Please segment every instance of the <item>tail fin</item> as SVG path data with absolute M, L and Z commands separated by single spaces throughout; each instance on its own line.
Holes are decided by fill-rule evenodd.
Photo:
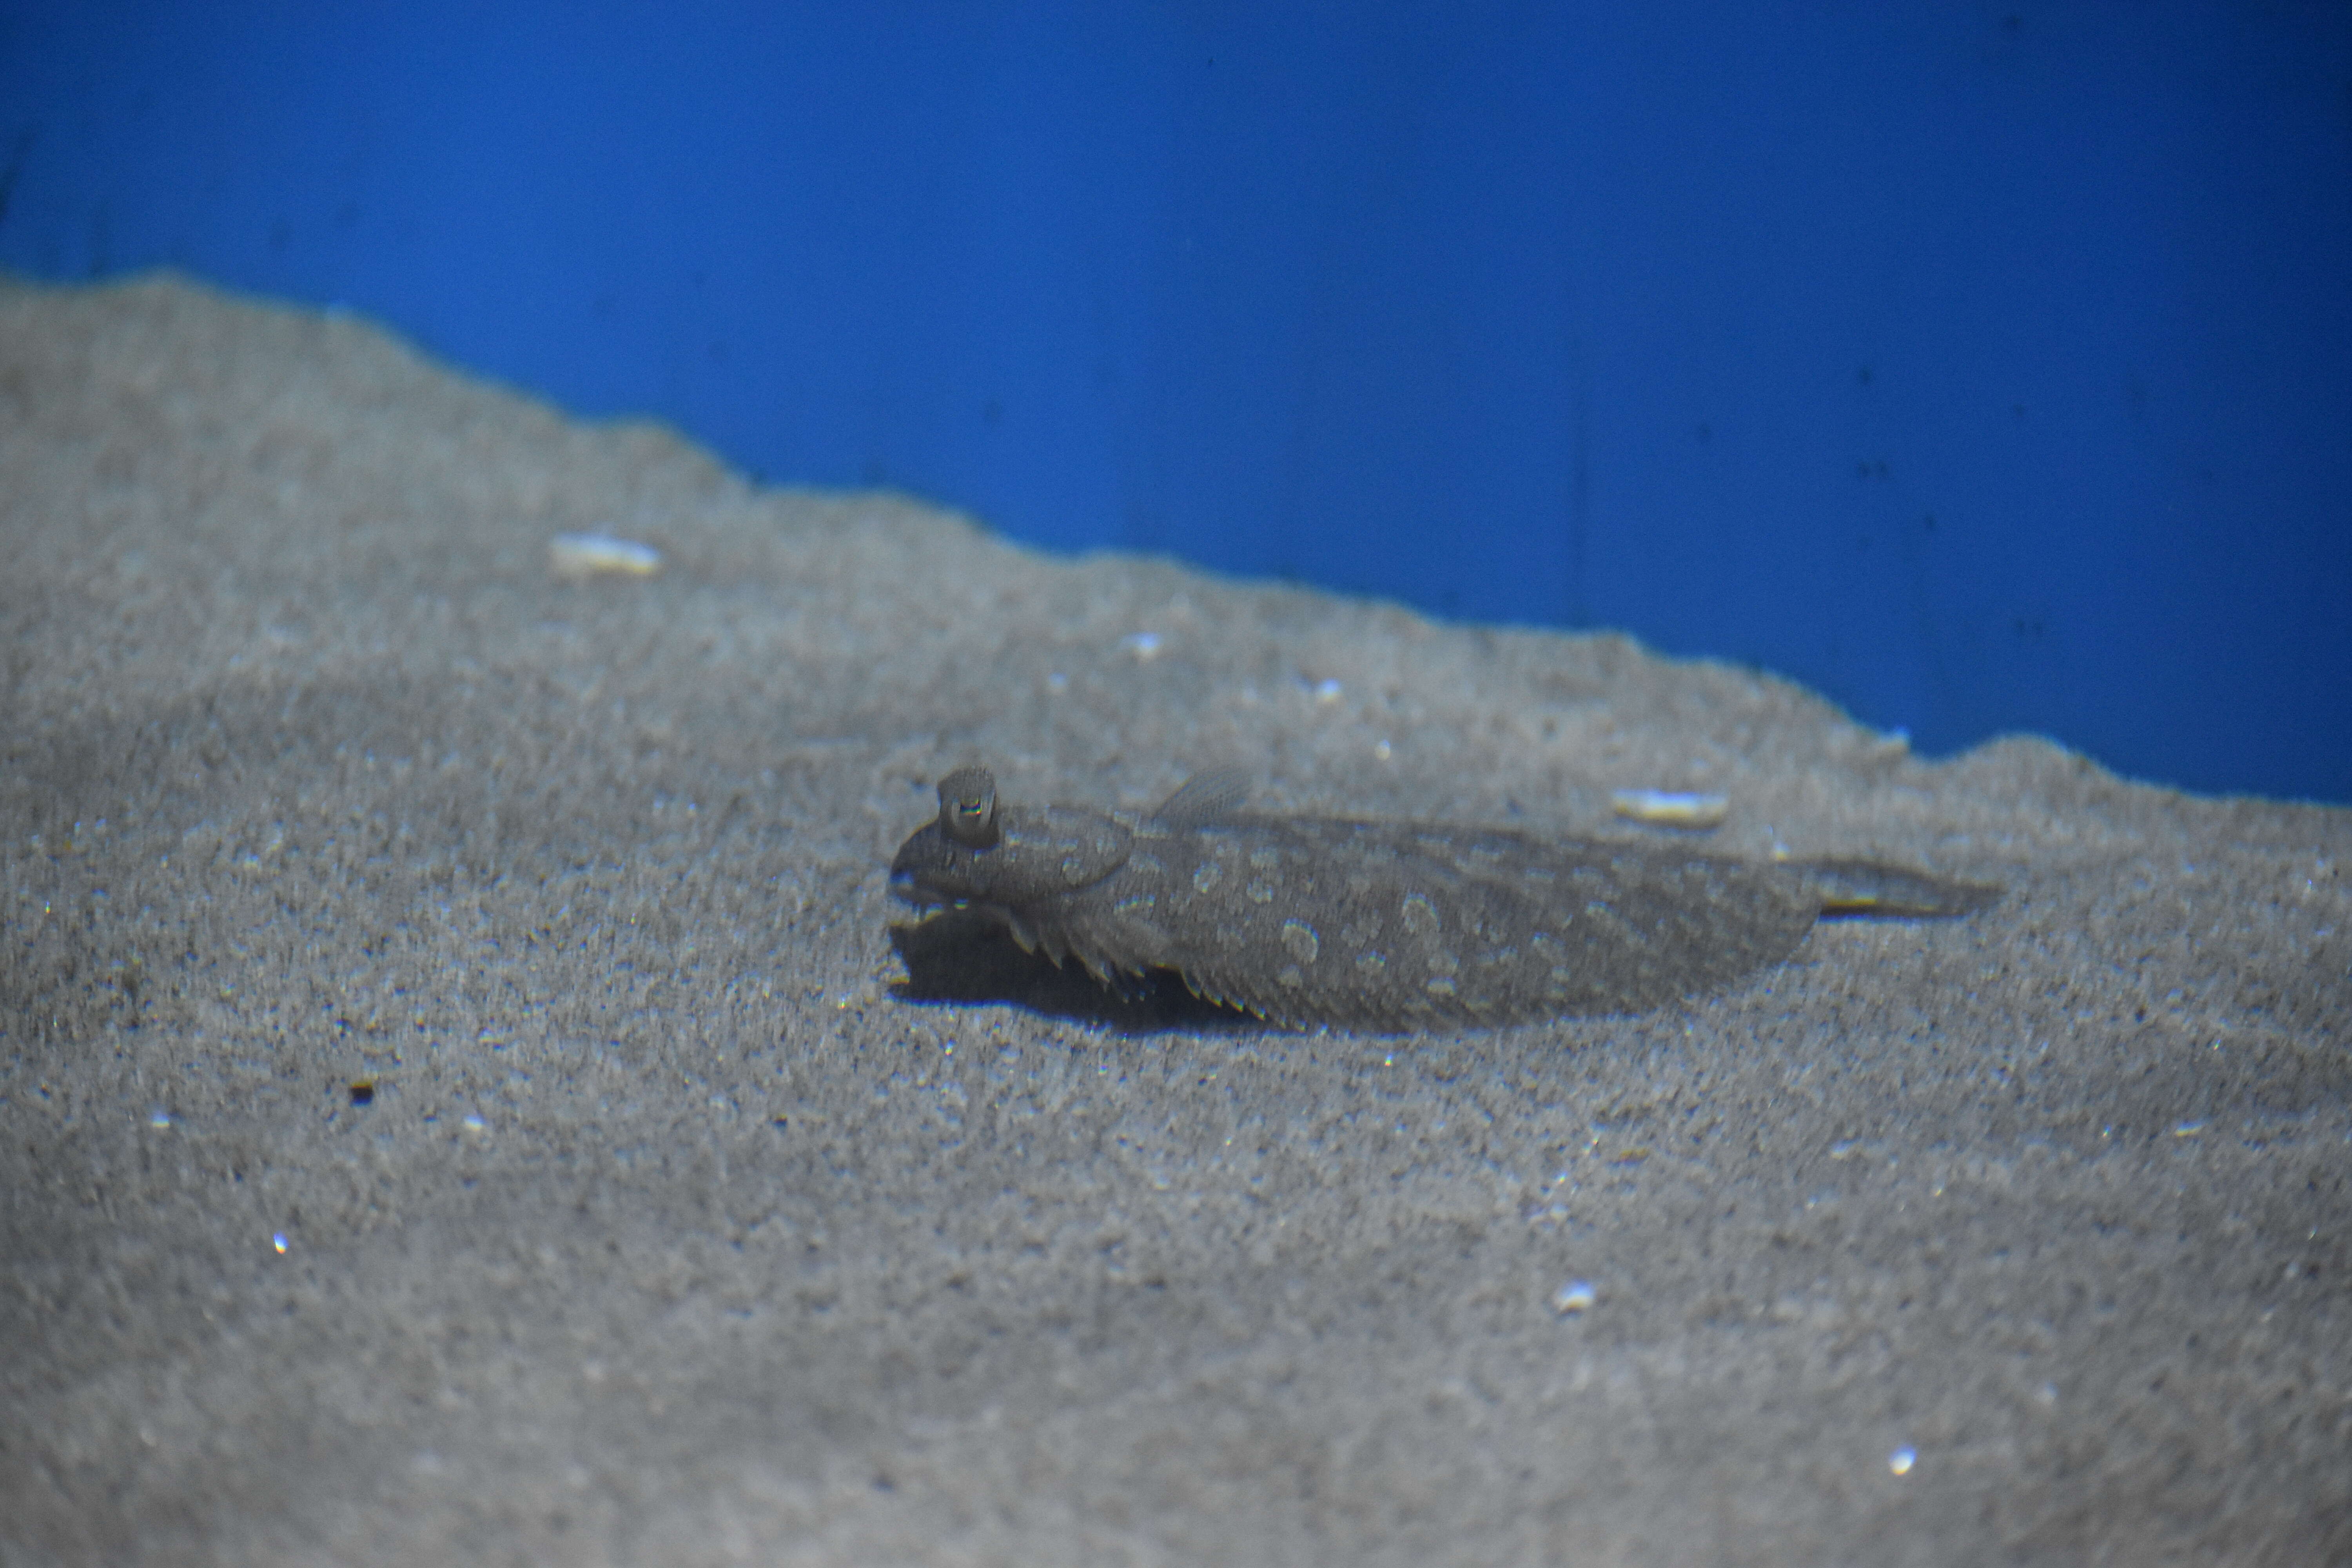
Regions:
M 1823 917 L 1954 918 L 1969 915 L 1999 900 L 2005 889 L 1994 885 L 1944 879 L 1922 872 L 1861 860 L 1832 859 L 1794 862 L 1821 898 Z

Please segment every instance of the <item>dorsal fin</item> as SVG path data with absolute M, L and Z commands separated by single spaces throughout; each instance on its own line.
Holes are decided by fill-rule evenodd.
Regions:
M 1231 815 L 1245 801 L 1251 790 L 1250 773 L 1236 765 L 1207 769 L 1192 776 L 1153 811 L 1146 819 L 1148 825 L 1179 830 L 1198 828 Z

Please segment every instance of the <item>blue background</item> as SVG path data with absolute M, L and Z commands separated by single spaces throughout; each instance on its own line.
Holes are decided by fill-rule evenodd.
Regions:
M 2324 3 L 1349 5 L 350 5 L 0 2 L 0 267 L 61 279 L 171 264 L 230 286 L 367 312 L 452 360 L 591 414 L 652 413 L 775 481 L 894 485 L 964 509 L 1030 542 L 1170 551 L 1230 572 L 1286 574 L 1465 617 L 1627 628 L 1668 652 L 1721 655 L 1790 674 L 1936 752 L 2011 729 L 2044 731 L 2126 772 L 2193 788 L 2352 798 L 2352 7 Z

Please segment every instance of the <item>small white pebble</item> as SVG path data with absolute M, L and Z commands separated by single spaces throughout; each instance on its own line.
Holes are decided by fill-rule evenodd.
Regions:
M 548 544 L 551 568 L 558 577 L 575 579 L 601 575 L 648 577 L 660 572 L 664 562 L 658 550 L 644 543 L 598 533 L 564 533 L 554 536 Z
M 2177 1123 L 2172 1131 L 2175 1138 L 2185 1139 L 2199 1136 L 2203 1130 L 2205 1124 L 2201 1121 L 2192 1121 Z
M 1388 739 L 1382 739 L 1376 743 L 1373 749 L 1375 756 L 1382 761 L 1389 761 L 1393 753 L 1392 744 Z
M 478 1114 L 468 1114 L 463 1120 L 463 1125 L 469 1131 L 480 1132 L 486 1130 L 486 1123 L 483 1118 Z
M 1712 827 L 1722 824 L 1728 813 L 1728 800 L 1725 795 L 1639 789 L 1615 791 L 1612 796 L 1612 810 L 1620 816 L 1649 824 L 1689 827 Z
M 1160 649 L 1162 640 L 1158 634 L 1150 632 L 1139 632 L 1130 635 L 1124 639 L 1124 644 L 1139 661 L 1149 661 L 1157 656 Z
M 1552 1297 L 1552 1306 L 1557 1313 L 1565 1315 L 1584 1312 L 1597 1304 L 1597 1289 L 1590 1280 L 1571 1279 L 1560 1287 Z
M 276 1252 L 282 1256 L 289 1250 L 289 1243 L 283 1233 L 273 1233 L 271 1238 L 272 1244 Z
M 1328 704 L 1339 701 L 1343 694 L 1342 683 L 1339 679 L 1328 678 L 1314 685 L 1313 691 L 1314 698 L 1319 703 Z
M 1906 1476 L 1916 1462 L 1916 1451 L 1907 1445 L 1897 1448 L 1890 1456 L 1888 1461 L 1890 1471 L 1897 1477 Z
M 173 1123 L 173 1120 L 168 1110 L 159 1107 L 151 1110 L 149 1117 L 149 1123 L 152 1127 L 161 1129 L 169 1128 Z

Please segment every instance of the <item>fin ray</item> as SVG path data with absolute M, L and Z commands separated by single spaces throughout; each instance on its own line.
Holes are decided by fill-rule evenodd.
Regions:
M 1249 772 L 1237 766 L 1222 766 L 1197 772 L 1159 805 L 1146 820 L 1153 826 L 1178 830 L 1195 828 L 1228 817 L 1243 805 L 1252 789 Z

